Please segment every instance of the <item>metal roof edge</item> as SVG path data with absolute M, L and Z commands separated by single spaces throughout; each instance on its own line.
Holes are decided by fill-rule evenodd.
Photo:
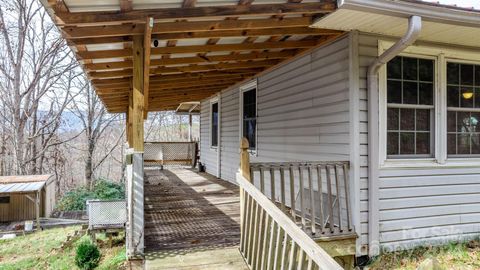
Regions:
M 478 27 L 480 24 L 480 11 L 476 10 L 475 11 L 441 5 L 433 5 L 426 2 L 422 3 L 414 1 L 396 0 L 338 0 L 338 9 L 346 9 L 373 13 L 406 18 L 414 15 L 421 16 L 424 20 L 442 23 L 474 27 Z

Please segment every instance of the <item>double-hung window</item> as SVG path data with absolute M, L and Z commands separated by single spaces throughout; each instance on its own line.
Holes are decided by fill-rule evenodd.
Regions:
M 451 62 L 447 62 L 447 67 L 447 152 L 448 156 L 480 155 L 480 65 L 467 64 Z
M 219 110 L 218 101 L 216 101 L 211 103 L 211 147 L 217 147 L 218 145 L 218 137 L 219 130 L 218 126 L 219 122 Z
M 380 142 L 382 142 L 380 149 L 381 162 L 390 161 L 394 164 L 402 166 L 404 161 L 397 162 L 394 160 L 417 159 L 422 159 L 426 162 L 463 165 L 469 162 L 464 158 L 480 158 L 480 56 L 476 52 L 454 48 L 447 48 L 420 46 L 410 46 L 401 55 L 394 58 L 387 63 L 380 73 L 382 80 L 380 84 Z M 390 47 L 392 43 L 380 41 L 380 47 L 384 50 Z M 422 162 L 417 164 L 426 164 Z
M 434 138 L 433 134 L 434 126 L 434 113 L 435 109 L 434 104 L 434 60 L 399 56 L 389 62 L 387 66 L 387 157 L 392 158 L 396 158 L 409 157 L 413 158 L 420 157 L 431 157 L 434 152 L 433 146 Z
M 251 83 L 250 85 L 241 88 L 241 124 L 240 122 L 241 132 L 242 136 L 248 139 L 249 145 L 251 151 L 255 151 L 257 146 L 257 88 L 255 83 Z

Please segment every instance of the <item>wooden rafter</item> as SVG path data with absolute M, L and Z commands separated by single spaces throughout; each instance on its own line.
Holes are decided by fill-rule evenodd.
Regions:
M 145 18 L 152 17 L 155 19 L 177 19 L 200 18 L 210 17 L 213 18 L 233 16 L 269 15 L 288 14 L 319 14 L 330 13 L 336 8 L 336 4 L 332 1 L 323 1 L 316 3 L 296 3 L 274 4 L 241 5 L 231 6 L 211 6 L 207 7 L 177 8 L 150 9 L 146 10 L 134 10 L 126 12 L 83 12 L 73 13 L 60 10 L 55 6 L 51 7 L 55 10 L 56 15 L 60 20 L 56 24 L 63 25 L 100 24 L 125 23 L 144 23 Z
M 234 30 L 265 29 L 272 29 L 292 27 L 304 27 L 309 26 L 312 22 L 311 17 L 298 17 L 294 18 L 277 19 L 273 18 L 269 19 L 257 19 L 235 20 L 213 21 L 194 22 L 184 21 L 157 23 L 153 26 L 152 34 L 162 34 L 181 33 L 209 31 Z M 64 33 L 71 39 L 83 38 L 102 37 L 127 36 L 136 35 L 143 35 L 144 31 L 144 24 L 124 24 L 120 25 L 92 26 L 80 27 L 72 26 L 63 28 Z
M 223 51 L 244 51 L 270 49 L 290 49 L 309 48 L 317 45 L 317 41 L 313 40 L 308 40 L 304 41 L 296 41 L 274 42 L 251 43 L 233 44 L 202 45 L 167 47 L 151 48 L 151 55 L 157 55 L 179 53 L 179 54 L 186 53 L 218 52 Z M 132 53 L 132 49 L 118 49 L 120 50 L 97 51 L 77 52 L 77 55 L 84 59 L 100 59 L 111 58 L 130 57 Z

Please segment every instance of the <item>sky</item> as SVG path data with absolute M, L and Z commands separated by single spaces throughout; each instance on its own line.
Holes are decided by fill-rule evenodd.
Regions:
M 424 0 L 422 1 L 431 2 L 438 2 L 441 4 L 452 5 L 456 5 L 460 7 L 465 7 L 469 8 L 473 7 L 476 9 L 480 9 L 480 0 Z

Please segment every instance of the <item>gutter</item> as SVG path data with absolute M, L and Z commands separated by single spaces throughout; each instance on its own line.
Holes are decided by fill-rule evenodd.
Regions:
M 410 0 L 338 0 L 338 9 L 344 9 L 368 12 L 398 17 L 409 18 L 412 16 L 420 16 L 425 21 L 429 21 L 448 24 L 475 27 L 480 27 L 480 11 L 475 11 L 464 9 L 442 6 L 433 5 L 427 2 L 423 3 L 417 2 Z
M 379 133 L 378 86 L 378 73 L 379 69 L 409 46 L 413 44 L 419 36 L 422 26 L 422 18 L 418 16 L 413 16 L 409 18 L 409 24 L 408 29 L 404 36 L 391 47 L 374 60 L 368 68 L 367 75 L 368 107 L 368 162 L 369 166 L 368 170 L 369 180 L 368 184 L 369 202 L 369 221 L 368 225 L 369 239 L 369 255 L 374 256 L 380 254 L 379 231 L 379 187 L 378 183 L 379 163 Z

